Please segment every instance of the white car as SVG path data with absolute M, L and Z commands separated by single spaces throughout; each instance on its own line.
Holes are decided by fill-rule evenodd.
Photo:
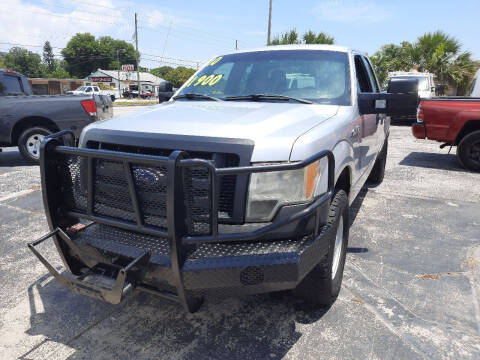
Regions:
M 473 97 L 480 97 L 480 70 L 478 70 L 474 78 L 471 88 L 470 96 Z
M 120 98 L 120 94 L 118 90 L 102 90 L 97 86 L 82 86 L 74 90 L 70 91 L 69 91 L 65 94 L 76 95 L 107 95 L 111 97 L 112 101 L 115 101 L 115 99 Z
M 435 75 L 430 73 L 414 71 L 406 72 L 396 71 L 398 72 L 390 72 L 388 75 L 387 81 L 393 78 L 400 79 L 418 79 L 418 96 L 421 98 L 431 98 L 435 96 L 436 87 L 435 86 L 434 79 Z

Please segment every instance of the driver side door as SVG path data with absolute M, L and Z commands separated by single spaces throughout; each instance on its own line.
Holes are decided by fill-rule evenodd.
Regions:
M 379 125 L 380 115 L 374 113 L 370 114 L 361 114 L 358 126 L 358 138 L 360 142 L 358 152 L 359 152 L 361 173 L 363 173 L 373 166 L 378 150 Z M 372 81 L 372 79 L 367 67 L 367 61 L 363 55 L 355 55 L 354 58 L 357 82 L 358 86 L 357 88 L 359 93 L 374 93 L 379 92 L 378 85 Z

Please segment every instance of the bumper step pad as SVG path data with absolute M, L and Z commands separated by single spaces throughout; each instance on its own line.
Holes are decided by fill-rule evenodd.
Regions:
M 141 285 L 147 269 L 150 259 L 151 253 L 147 251 L 136 258 L 124 267 L 114 264 L 100 263 L 92 263 L 92 261 L 82 256 L 81 252 L 68 235 L 59 228 L 56 229 L 37 240 L 29 244 L 28 247 L 62 286 L 77 293 L 114 304 L 118 304 L 131 292 L 136 288 L 146 291 L 170 300 L 179 301 L 176 295 L 162 292 L 150 287 Z M 85 264 L 81 274 L 75 275 L 70 272 L 60 273 L 37 251 L 36 246 L 50 238 L 53 238 L 58 250 L 66 246 L 70 249 L 71 253 L 77 256 L 80 261 Z M 64 258 L 62 250 L 60 254 L 64 263 L 68 270 L 70 270 Z M 58 244 L 62 241 L 62 245 Z

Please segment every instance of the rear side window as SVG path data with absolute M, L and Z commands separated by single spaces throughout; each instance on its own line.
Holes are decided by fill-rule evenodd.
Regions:
M 99 88 L 98 87 L 94 87 L 94 91 L 99 91 Z
M 362 60 L 361 56 L 357 55 L 356 55 L 354 60 L 355 62 L 356 75 L 358 87 L 359 92 L 372 92 L 372 86 L 368 76 L 368 74 L 363 61 Z
M 23 94 L 20 78 L 16 76 L 8 75 L 4 74 L 0 79 L 1 79 L 0 84 L 0 91 L 3 95 L 16 94 Z
M 366 69 L 372 86 L 374 92 L 379 92 L 379 88 L 377 80 L 374 72 L 369 61 L 365 58 L 363 58 Z

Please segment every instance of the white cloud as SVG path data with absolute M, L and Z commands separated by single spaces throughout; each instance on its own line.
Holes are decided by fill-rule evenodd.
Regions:
M 322 2 L 314 8 L 314 13 L 322 19 L 327 21 L 340 22 L 381 22 L 390 18 L 392 14 L 390 7 L 383 2 L 381 5 L 372 1 L 348 0 L 327 0 Z
M 125 2 L 120 5 L 118 1 L 108 0 L 91 0 L 87 3 L 57 0 L 41 0 L 36 4 L 29 3 L 23 0 L 3 0 L 0 15 L 0 43 L 6 43 L 28 45 L 43 45 L 48 39 L 54 48 L 54 52 L 58 54 L 74 34 L 88 32 L 96 36 L 108 35 L 113 37 L 130 41 L 134 31 L 133 14 L 129 14 L 119 10 L 117 6 L 125 6 Z M 0 51 L 6 51 L 13 45 L 7 44 L 0 44 Z M 33 51 L 41 53 L 41 47 L 25 47 Z

